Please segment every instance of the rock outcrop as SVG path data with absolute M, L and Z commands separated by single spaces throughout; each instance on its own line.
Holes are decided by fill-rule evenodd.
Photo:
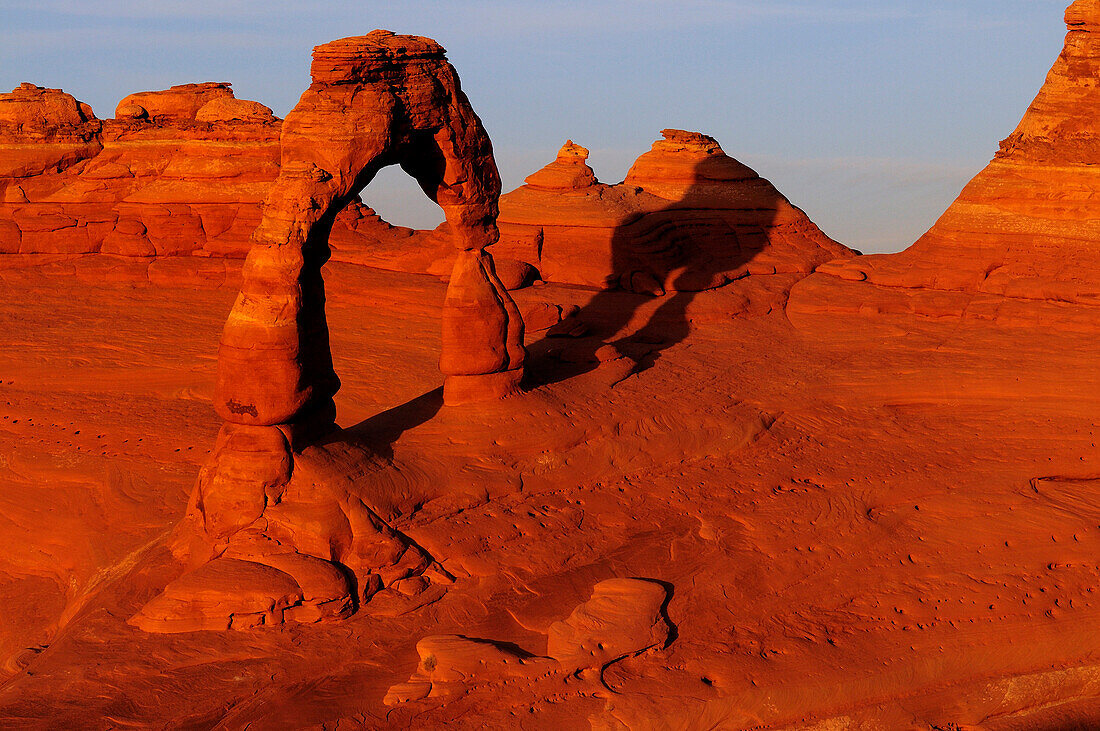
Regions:
M 263 104 L 235 98 L 227 82 L 179 85 L 167 90 L 132 93 L 118 104 L 114 119 L 98 120 L 89 107 L 65 92 L 24 84 L 9 94 L 0 94 L 0 237 L 0 253 L 103 253 L 133 257 L 199 256 L 244 257 L 260 217 L 260 204 L 279 172 L 279 137 L 282 123 Z M 413 232 L 388 226 L 358 201 L 352 201 L 333 225 L 338 251 L 350 254 L 380 242 L 409 238 Z
M 262 104 L 235 98 L 229 84 L 207 82 L 131 94 L 118 103 L 114 119 L 102 121 L 68 94 L 27 85 L 0 97 L 0 142 L 10 152 L 0 170 L 0 253 L 102 253 L 132 257 L 201 256 L 239 258 L 247 254 L 251 233 L 260 222 L 260 205 L 280 171 L 279 145 L 282 123 Z M 668 129 L 664 137 L 636 162 L 625 182 L 615 185 L 600 184 L 586 162 L 588 150 L 569 141 L 553 163 L 529 176 L 524 185 L 501 198 L 501 240 L 494 251 L 509 289 L 541 276 L 550 281 L 646 291 L 707 289 L 748 273 L 809 272 L 820 263 L 849 253 L 826 236 L 765 180 L 724 153 L 712 137 Z M 333 216 L 329 241 L 332 258 L 387 269 L 447 276 L 457 259 L 450 221 L 429 232 L 390 226 L 355 197 Z
M 893 255 L 877 255 L 826 265 L 804 293 L 795 297 L 794 306 L 810 310 L 827 304 L 811 301 L 820 295 L 834 301 L 851 300 L 851 295 L 823 293 L 816 289 L 825 275 L 894 288 L 945 290 L 1035 300 L 1100 304 L 1100 201 L 1094 193 L 1100 186 L 1100 69 L 1100 1 L 1078 0 L 1065 12 L 1068 32 L 1063 50 L 1038 94 L 1014 132 L 1002 142 L 993 162 L 973 179 L 933 227 L 906 251 Z
M 98 153 L 101 148 L 100 140 L 101 122 L 95 118 L 90 107 L 58 89 L 47 89 L 24 82 L 9 94 L 0 94 L 0 140 L 4 153 L 0 160 L 0 190 L 4 190 L 3 201 L 9 203 L 26 202 L 26 194 L 10 182 L 44 174 L 62 172 L 73 165 Z
M 568 618 L 552 623 L 547 632 L 547 655 L 543 656 L 528 654 L 490 640 L 470 638 L 460 635 L 436 635 L 423 638 L 415 645 L 420 661 L 409 681 L 391 686 L 383 702 L 392 706 L 431 697 L 446 697 L 470 692 L 472 685 L 508 682 L 517 678 L 532 680 L 539 677 L 570 676 L 578 678 L 587 673 L 597 673 L 617 661 L 665 646 L 670 640 L 669 626 L 662 612 L 669 596 L 660 582 L 633 578 L 612 578 L 594 585 L 590 599 L 576 607 Z
M 268 191 L 245 265 L 241 290 L 223 331 L 214 403 L 224 422 L 213 459 L 199 477 L 177 545 L 197 568 L 176 580 L 132 620 L 150 632 L 218 628 L 342 617 L 380 591 L 416 576 L 418 594 L 425 590 L 431 558 L 385 524 L 354 477 L 369 473 L 370 456 L 353 454 L 328 473 L 300 453 L 335 429 L 333 396 L 339 387 L 330 352 L 321 266 L 330 258 L 328 241 L 335 218 L 385 165 L 400 164 L 443 209 L 458 252 L 443 308 L 441 369 L 445 375 L 444 402 L 454 404 L 504 396 L 518 390 L 524 355 L 522 318 L 497 276 L 486 247 L 496 242 L 500 182 L 488 138 L 441 47 L 430 39 L 379 32 L 332 42 L 313 49 L 312 84 L 282 125 L 280 175 Z M 125 100 L 148 110 L 146 98 Z
M 569 140 L 554 161 L 526 179 L 526 184 L 501 198 L 501 241 L 494 250 L 496 256 L 532 263 L 547 281 L 646 291 L 701 291 L 751 273 L 809 273 L 820 263 L 852 253 L 823 234 L 805 215 L 757 173 L 726 155 L 714 138 L 693 131 L 663 130 L 663 138 L 635 162 L 623 184 L 600 184 L 586 162 L 588 151 Z
M 162 91 L 130 95 L 118 107 L 116 120 L 96 120 L 86 105 L 79 105 L 79 113 L 56 114 L 58 105 L 73 98 L 56 90 L 37 90 L 26 85 L 8 95 L 0 95 L 0 107 L 11 107 L 15 119 L 43 119 L 42 131 L 36 139 L 21 138 L 7 126 L 0 126 L 0 142 L 21 139 L 27 155 L 38 149 L 39 165 L 0 168 L 4 204 L 0 206 L 0 251 L 11 253 L 104 253 L 145 257 L 196 254 L 244 254 L 250 234 L 259 221 L 259 202 L 278 171 L 279 121 L 262 105 L 234 99 L 228 84 L 191 84 Z M 225 104 L 264 109 L 266 113 L 238 119 L 223 111 Z M 64 156 L 58 142 L 84 139 L 83 145 Z M 215 114 L 200 121 L 196 116 L 212 107 Z

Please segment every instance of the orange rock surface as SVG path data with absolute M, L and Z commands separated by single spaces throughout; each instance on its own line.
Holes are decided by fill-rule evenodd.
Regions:
M 725 155 L 717 142 L 704 134 L 666 129 L 650 151 L 637 159 L 623 183 L 611 186 L 599 183 L 586 162 L 588 151 L 569 140 L 554 162 L 528 177 L 525 185 L 501 198 L 501 241 L 494 249 L 496 256 L 532 263 L 548 281 L 653 292 L 706 290 L 751 273 L 811 273 L 818 264 L 852 253 L 823 234 L 805 215 L 757 173 Z
M 281 129 L 281 160 L 244 272 L 220 258 L 41 254 L 0 255 L 0 612 L 0 728 L 394 728 L 1071 729 L 1100 725 L 1098 605 L 1100 346 L 1100 309 L 1083 294 L 1092 272 L 1056 269 L 1054 249 L 1087 263 L 1089 213 L 1081 190 L 1090 159 L 1076 137 L 1044 132 L 1021 160 L 1003 211 L 1034 228 L 1009 244 L 960 212 L 937 259 L 914 265 L 929 240 L 896 257 L 857 257 L 830 240 L 769 185 L 698 133 L 669 131 L 617 187 L 598 184 L 575 143 L 501 202 L 499 253 L 533 245 L 543 283 L 508 293 L 493 272 L 497 183 L 489 142 L 435 42 L 379 32 L 318 47 L 310 89 Z M 381 165 L 399 160 L 447 210 L 449 225 L 429 234 L 384 236 L 390 262 L 453 261 L 450 279 L 325 258 L 338 235 L 328 227 Z M 76 166 L 94 152 L 100 123 L 62 92 L 26 88 L 16 95 L 42 112 L 37 128 L 20 108 L 29 169 Z M 1087 125 L 1099 108 L 1082 76 L 1076 105 L 1053 83 L 1039 96 L 1051 129 Z M 485 397 L 523 353 L 523 392 L 446 404 L 445 376 L 489 377 Z M 1070 7 L 1066 79 L 1079 72 L 1100 5 L 1094 0 Z M 950 277 L 971 267 L 963 253 L 1008 251 L 1002 289 Z M 250 115 L 208 86 L 217 115 Z M 1039 203 L 1057 194 L 1077 203 L 1058 216 Z M 148 98 L 126 102 L 132 120 L 150 119 Z M 1042 159 L 1075 160 L 1060 179 Z M 905 287 L 875 277 L 885 272 L 914 277 Z
M 806 286 L 832 288 L 837 292 L 825 295 L 818 291 L 795 298 L 795 308 L 820 309 L 827 301 L 849 310 L 865 300 L 871 308 L 879 298 L 883 307 L 898 306 L 885 301 L 898 299 L 892 294 L 861 294 L 859 289 L 820 282 L 826 276 L 898 290 L 931 290 L 966 293 L 966 297 L 923 297 L 918 309 L 956 313 L 968 308 L 988 310 L 999 297 L 1047 302 L 1100 304 L 1100 200 L 1094 195 L 1100 184 L 1100 89 L 1095 82 L 1100 72 L 1100 8 L 1094 0 L 1078 0 L 1066 11 L 1067 34 L 1065 46 L 1042 87 L 1014 132 L 1004 140 L 990 165 L 973 179 L 935 225 L 917 242 L 900 254 L 868 256 L 828 265 Z M 1002 317 L 1030 319 L 1028 314 L 1009 302 Z
M 8 94 L 0 94 L 0 237 L 0 253 L 101 253 L 134 257 L 197 256 L 244 258 L 252 233 L 260 221 L 260 204 L 279 172 L 279 138 L 282 124 L 267 107 L 252 101 L 236 99 L 227 83 L 184 84 L 167 90 L 131 94 L 119 103 L 114 119 L 98 120 L 90 108 L 66 93 L 25 84 Z M 356 200 L 341 212 L 334 226 L 335 249 L 354 259 L 355 252 L 400 243 L 405 250 L 414 232 L 389 226 Z
M 340 385 L 332 364 L 321 267 L 329 258 L 328 236 L 335 216 L 355 199 L 382 166 L 400 162 L 445 211 L 457 255 L 443 304 L 440 367 L 445 376 L 442 400 L 450 406 L 517 393 L 524 359 L 523 324 L 518 309 L 496 275 L 487 247 L 497 240 L 496 216 L 500 185 L 490 142 L 439 45 L 428 39 L 377 31 L 367 36 L 343 39 L 313 49 L 312 83 L 282 126 L 280 175 L 269 190 L 243 271 L 241 290 L 223 331 L 214 398 L 216 411 L 225 421 L 212 459 L 201 474 L 173 549 L 190 567 L 132 618 L 134 625 L 152 633 L 248 627 L 347 618 L 359 604 L 372 603 L 380 591 L 431 595 L 429 576 L 448 584 L 452 579 L 423 550 L 391 528 L 350 476 L 374 468 L 375 457 L 359 449 L 326 452 L 321 440 L 336 442 L 334 397 Z M 322 452 L 320 458 L 305 455 L 312 446 Z M 124 100 L 124 105 L 147 101 L 138 97 Z

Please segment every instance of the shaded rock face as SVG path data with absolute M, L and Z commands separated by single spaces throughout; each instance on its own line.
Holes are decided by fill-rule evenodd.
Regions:
M 495 255 L 532 263 L 548 281 L 641 291 L 702 291 L 751 273 L 808 273 L 824 261 L 852 254 L 820 231 L 807 216 L 755 172 L 725 154 L 718 143 L 708 135 L 680 130 L 663 130 L 663 138 L 635 162 L 623 184 L 601 185 L 585 162 L 589 151 L 568 141 L 554 162 L 527 178 L 526 184 L 501 198 L 501 241 Z
M 384 589 L 396 597 L 430 595 L 431 557 L 389 526 L 371 506 L 369 490 L 354 479 L 370 473 L 372 457 L 319 442 L 335 430 L 333 397 L 339 386 L 330 351 L 321 266 L 330 258 L 329 238 L 335 220 L 382 167 L 399 163 L 444 210 L 457 254 L 443 306 L 441 369 L 445 375 L 444 403 L 455 404 L 505 396 L 518 390 L 524 356 L 522 318 L 497 276 L 486 247 L 496 242 L 500 183 L 489 140 L 441 47 L 432 40 L 377 31 L 314 48 L 311 85 L 282 125 L 280 174 L 268 191 L 243 272 L 241 290 L 222 333 L 214 403 L 224 421 L 212 461 L 202 471 L 175 542 L 176 553 L 189 559 L 192 570 L 173 582 L 131 620 L 142 629 L 159 632 L 250 627 L 262 624 L 342 618 Z M 226 100 L 221 87 L 202 88 L 214 98 L 197 109 Z M 123 101 L 149 111 L 147 96 Z M 174 100 L 161 109 L 179 110 Z M 436 570 L 437 584 L 448 577 Z
M 1039 300 L 1100 303 L 1100 244 L 1100 201 L 1094 193 L 1100 186 L 1100 91 L 1100 4 L 1094 0 L 1078 0 L 1065 12 L 1068 32 L 1063 50 L 1016 130 L 1002 143 L 992 162 L 967 185 L 955 202 L 923 237 L 901 254 L 867 257 L 822 269 L 841 278 L 893 287 L 965 291 Z
M 539 386 L 572 378 L 607 364 L 617 383 L 652 367 L 666 349 L 684 341 L 691 331 L 691 310 L 698 294 L 752 275 L 751 295 L 743 305 L 768 309 L 784 302 L 791 285 L 824 262 L 856 254 L 827 236 L 765 179 L 725 154 L 715 138 L 697 132 L 669 129 L 633 165 L 624 183 L 607 185 L 597 182 L 586 162 L 587 150 L 568 142 L 554 162 L 528 178 L 526 184 L 501 198 L 501 240 L 494 250 L 496 256 L 532 263 L 545 281 L 581 285 L 599 290 L 594 296 L 547 331 L 547 342 L 533 345 L 533 351 L 558 365 L 553 368 L 533 367 L 528 381 Z M 656 297 L 656 308 L 646 325 L 625 336 L 621 335 L 646 300 L 630 293 Z

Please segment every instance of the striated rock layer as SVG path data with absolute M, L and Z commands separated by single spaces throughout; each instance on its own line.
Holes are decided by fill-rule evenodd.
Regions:
M 279 172 L 279 139 L 282 122 L 260 103 L 235 98 L 228 83 L 201 83 L 129 95 L 118 104 L 114 119 L 98 120 L 89 107 L 63 91 L 24 84 L 0 100 L 0 253 L 103 253 L 134 257 L 159 257 L 185 255 L 243 257 L 248 251 L 251 234 L 260 221 L 260 204 Z M 414 232 L 389 226 L 356 200 L 334 222 L 337 248 L 351 252 L 395 239 L 406 244 Z
M 425 594 L 433 574 L 438 584 L 448 578 L 423 550 L 387 525 L 367 479 L 378 463 L 372 455 L 345 447 L 339 439 L 317 444 L 335 430 L 334 396 L 340 384 L 332 365 L 321 268 L 330 255 L 328 242 L 335 218 L 385 165 L 400 164 L 443 209 L 458 252 L 443 305 L 440 368 L 445 375 L 444 403 L 457 404 L 506 396 L 518 390 L 524 357 L 523 322 L 516 306 L 497 277 L 486 247 L 496 242 L 500 182 L 490 142 L 441 47 L 430 39 L 376 31 L 368 35 L 338 40 L 313 49 L 312 83 L 282 125 L 280 175 L 269 189 L 244 267 L 240 292 L 223 330 L 213 402 L 224 422 L 213 457 L 201 473 L 175 544 L 177 553 L 188 558 L 191 570 L 172 582 L 131 620 L 140 628 L 157 632 L 233 628 L 344 617 L 385 589 L 402 596 Z M 145 107 L 141 98 L 130 98 L 124 105 Z
M 665 129 L 650 151 L 637 159 L 624 182 L 613 186 L 599 183 L 585 161 L 589 151 L 568 141 L 554 162 L 527 178 L 526 184 L 501 198 L 501 241 L 494 250 L 495 255 L 532 263 L 547 281 L 644 291 L 699 291 L 717 286 L 749 273 L 809 273 L 818 265 L 833 258 L 851 256 L 851 252 L 825 235 L 773 186 L 750 169 L 725 154 L 714 138 L 695 132 Z
M 1065 14 L 1068 30 L 1064 48 L 1045 83 L 1014 132 L 1003 141 L 991 164 L 973 179 L 930 231 L 903 253 L 873 256 L 826 265 L 821 271 L 844 280 L 863 281 L 888 287 L 920 288 L 1062 302 L 1100 304 L 1100 201 L 1094 193 L 1100 186 L 1100 62 L 1100 1 L 1076 0 Z M 807 291 L 792 302 L 796 308 L 813 309 L 848 300 L 850 296 Z M 823 286 L 819 275 L 807 287 Z
M 114 120 L 97 120 L 89 108 L 63 92 L 26 85 L 0 98 L 0 148 L 8 152 L 0 170 L 0 253 L 102 253 L 134 257 L 199 256 L 239 258 L 247 253 L 252 230 L 260 223 L 260 205 L 280 171 L 279 141 L 282 125 L 263 104 L 235 98 L 228 83 L 202 83 L 128 95 L 117 106 Z M 512 289 L 540 276 L 549 281 L 650 292 L 707 289 L 748 273 L 809 273 L 820 263 L 849 253 L 825 235 L 768 182 L 725 154 L 713 138 L 697 133 L 670 130 L 637 160 L 623 184 L 601 184 L 586 163 L 588 150 L 569 141 L 552 164 L 530 175 L 524 185 L 501 198 L 501 240 L 495 249 L 502 279 Z M 432 232 L 389 226 L 355 196 L 333 217 L 329 241 L 332 258 L 391 270 L 448 275 L 456 261 L 452 225 L 446 221 Z

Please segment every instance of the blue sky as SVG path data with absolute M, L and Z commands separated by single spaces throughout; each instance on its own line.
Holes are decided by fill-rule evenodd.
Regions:
M 66 89 L 107 118 L 125 94 L 194 81 L 232 81 L 238 97 L 260 100 L 284 116 L 308 84 L 310 49 L 319 43 L 380 28 L 432 37 L 444 44 L 493 140 L 506 191 L 549 160 L 567 137 L 592 149 L 591 164 L 603 182 L 617 182 L 664 127 L 694 129 L 716 136 L 726 151 L 767 177 L 835 239 L 868 252 L 903 249 L 928 228 L 1013 129 L 1061 48 L 1066 0 L 377 0 L 310 2 L 304 0 L 0 0 L 0 90 L 25 81 Z M 397 170 L 387 170 L 365 191 L 364 198 L 397 224 L 429 226 L 442 217 Z

